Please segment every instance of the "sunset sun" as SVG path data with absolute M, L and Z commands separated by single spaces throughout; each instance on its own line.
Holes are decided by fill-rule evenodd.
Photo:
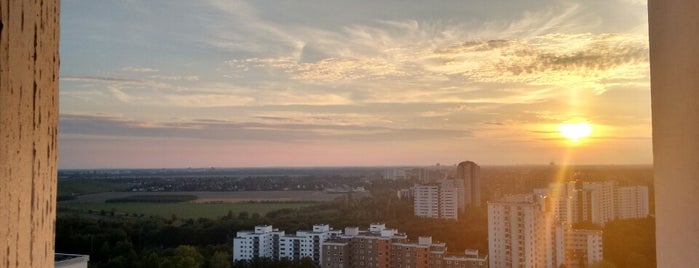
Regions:
M 569 123 L 558 125 L 557 128 L 562 136 L 568 139 L 572 142 L 577 143 L 583 138 L 590 136 L 592 131 L 592 127 L 589 123 L 585 122 L 578 123 Z

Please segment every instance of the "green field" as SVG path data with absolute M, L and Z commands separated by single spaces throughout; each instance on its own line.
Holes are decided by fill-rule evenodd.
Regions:
M 281 209 L 289 208 L 293 209 L 311 205 L 316 203 L 309 202 L 299 203 L 290 202 L 288 203 L 216 203 L 212 204 L 208 203 L 58 203 L 58 213 L 88 213 L 91 209 L 94 213 L 98 213 L 102 210 L 109 214 L 113 209 L 117 215 L 132 214 L 143 214 L 147 216 L 151 215 L 171 218 L 174 214 L 179 218 L 209 218 L 213 219 L 224 216 L 230 211 L 237 216 L 239 212 L 247 212 L 251 215 L 254 213 L 258 213 L 263 216 L 268 212 Z

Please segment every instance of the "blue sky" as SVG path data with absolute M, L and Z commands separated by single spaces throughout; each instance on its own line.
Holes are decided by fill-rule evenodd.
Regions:
M 457 162 L 468 159 L 484 164 L 545 164 L 550 162 L 578 164 L 652 163 L 646 5 L 640 0 L 584 1 L 409 1 L 95 1 L 65 0 L 61 2 L 61 39 L 59 167 L 66 168 L 266 166 L 422 165 Z M 580 142 L 569 142 L 555 130 L 559 124 L 586 121 L 595 127 L 591 136 Z

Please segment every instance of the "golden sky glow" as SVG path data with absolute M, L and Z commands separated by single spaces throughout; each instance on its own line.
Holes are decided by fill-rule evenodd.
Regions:
M 473 160 L 481 164 L 544 164 L 548 163 L 595 164 L 648 163 L 652 162 L 646 7 L 644 1 L 628 0 L 590 1 L 579 0 L 505 1 L 448 0 L 428 5 L 419 0 L 404 0 L 400 6 L 390 1 L 351 0 L 260 1 L 238 0 L 170 1 L 158 0 L 104 1 L 61 1 L 61 39 L 59 164 L 62 168 L 105 167 L 425 165 Z M 566 130 L 569 145 L 579 141 L 568 157 L 558 126 L 579 119 L 594 123 L 591 136 L 585 139 L 583 130 Z
M 576 143 L 580 142 L 582 138 L 585 138 L 590 136 L 592 132 L 593 128 L 589 123 L 585 122 L 581 122 L 577 123 L 569 123 L 558 125 L 557 128 L 562 136 L 570 140 L 571 142 Z

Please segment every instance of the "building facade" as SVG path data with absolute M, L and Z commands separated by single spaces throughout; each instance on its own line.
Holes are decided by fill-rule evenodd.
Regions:
M 275 259 L 297 259 L 308 258 L 312 259 L 314 263 L 318 264 L 322 263 L 322 246 L 325 241 L 342 233 L 339 231 L 332 230 L 329 225 L 324 224 L 313 225 L 313 229 L 308 231 L 297 231 L 295 235 L 285 235 L 284 231 L 280 231 L 270 226 L 256 226 L 253 231 L 239 231 L 234 239 L 233 248 L 233 257 L 234 261 L 245 260 L 250 260 L 256 257 L 263 257 Z
M 480 167 L 475 163 L 471 161 L 465 161 L 458 164 L 457 169 L 457 180 L 463 182 L 463 196 L 461 207 L 464 209 L 470 206 L 477 207 L 481 207 L 480 182 Z
M 445 260 L 447 248 L 445 243 L 433 242 L 431 237 L 419 237 L 417 241 L 411 241 L 403 234 L 394 229 L 388 229 L 382 224 L 372 224 L 368 230 L 360 230 L 356 227 L 345 228 L 344 234 L 325 242 L 323 246 L 323 261 L 321 267 L 328 268 L 368 267 L 393 268 L 423 268 L 462 267 L 460 266 L 445 266 Z M 468 257 L 471 262 L 477 262 L 481 265 L 472 267 L 487 267 L 487 256 L 479 256 L 448 255 L 453 259 L 449 263 L 457 263 L 453 260 Z
M 233 241 L 233 261 L 246 260 L 250 260 L 254 258 L 271 258 L 275 259 L 279 258 L 279 245 L 280 237 L 284 236 L 284 232 L 274 228 L 270 225 L 264 225 L 255 227 L 253 231 L 238 231 Z
M 583 204 L 589 209 L 590 221 L 595 224 L 603 225 L 615 219 L 615 213 L 614 206 L 616 183 L 612 181 L 606 181 L 608 182 L 588 183 L 583 183 L 583 190 L 591 192 L 589 193 L 590 198 Z
M 337 241 L 327 241 L 324 243 L 322 252 L 323 256 L 323 261 L 321 264 L 322 267 L 331 268 L 347 268 L 352 266 L 350 259 L 351 254 L 349 241 L 343 240 L 339 240 Z
M 567 182 L 550 184 L 547 189 L 535 189 L 534 193 L 547 195 L 550 200 L 548 205 L 552 210 L 557 221 L 563 221 L 573 223 L 588 222 L 603 226 L 609 221 L 621 219 L 633 219 L 646 218 L 649 214 L 648 186 L 628 186 L 618 187 L 615 181 L 597 182 L 589 182 L 569 181 Z
M 562 217 L 556 216 L 556 207 L 559 202 L 553 197 L 543 194 L 525 194 L 521 195 L 510 196 L 488 204 L 489 263 L 492 268 L 507 267 L 539 267 L 556 268 L 562 265 L 569 267 L 584 267 L 602 261 L 602 231 L 574 229 L 568 222 L 558 220 Z M 560 207 L 558 211 L 564 211 Z
M 314 225 L 312 230 L 306 231 L 298 231 L 293 235 L 289 235 L 269 225 L 256 226 L 254 230 L 238 232 L 233 242 L 233 261 L 248 261 L 255 258 L 286 259 L 297 259 L 308 258 L 321 267 L 334 268 L 405 268 L 480 267 L 487 267 L 488 256 L 478 256 L 478 251 L 468 250 L 463 254 L 447 254 L 447 248 L 445 243 L 433 242 L 431 237 L 425 236 L 419 237 L 417 241 L 410 241 L 405 233 L 400 233 L 395 229 L 386 228 L 385 224 L 377 223 L 370 225 L 368 229 L 362 231 L 357 227 L 346 227 L 343 232 L 334 230 L 328 225 L 324 224 Z
M 423 185 L 415 185 L 413 189 L 413 201 L 414 215 L 419 217 L 449 219 L 458 219 L 458 193 L 457 188 L 453 186 L 453 180 L 444 180 L 439 183 L 435 183 Z
M 573 229 L 568 223 L 558 223 L 555 228 L 556 246 L 559 252 L 564 254 L 557 254 L 555 263 L 559 265 L 563 264 L 567 267 L 587 267 L 603 260 L 603 244 L 602 240 L 603 234 L 601 230 L 593 230 Z
M 616 191 L 615 202 L 615 219 L 635 219 L 648 217 L 649 213 L 649 200 L 648 187 L 644 186 L 627 186 L 623 187 L 618 187 Z
M 414 215 L 419 217 L 434 218 L 439 218 L 439 193 L 440 189 L 439 185 L 435 184 L 431 184 L 427 185 L 415 185 L 413 193 L 413 203 Z
M 508 197 L 495 202 L 488 202 L 488 215 L 489 259 L 490 267 L 545 267 L 547 250 L 543 249 L 547 241 L 541 241 L 547 238 L 546 225 L 546 214 L 540 204 L 534 201 L 534 195 L 518 195 Z
M 481 268 L 488 267 L 488 257 L 480 257 L 478 250 L 465 250 L 464 255 L 448 255 L 443 257 L 443 263 L 441 267 L 448 268 Z
M 313 226 L 312 230 L 308 231 L 297 231 L 296 235 L 292 236 L 285 236 L 280 238 L 280 251 L 279 258 L 298 259 L 308 257 L 312 259 L 314 263 L 319 264 L 322 262 L 322 256 L 321 251 L 323 242 L 342 233 L 340 231 L 331 229 L 329 225 L 325 224 L 318 224 Z

